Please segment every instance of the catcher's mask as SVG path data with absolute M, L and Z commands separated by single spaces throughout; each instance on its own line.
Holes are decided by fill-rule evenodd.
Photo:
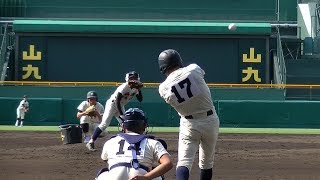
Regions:
M 123 128 L 133 132 L 140 133 L 145 131 L 145 130 L 148 126 L 147 118 L 145 116 L 143 111 L 138 108 L 130 108 L 121 116 L 120 117 L 122 121 L 122 126 Z
M 134 71 L 130 71 L 132 72 L 128 72 L 125 77 L 125 81 L 128 82 L 131 78 L 131 80 L 135 80 L 140 81 L 140 77 L 138 73 Z
M 158 59 L 159 67 L 161 73 L 165 74 L 166 71 L 170 68 L 176 66 L 181 67 L 183 66 L 183 62 L 180 55 L 176 50 L 172 49 L 169 49 L 162 51 L 159 55 Z
M 93 91 L 89 91 L 87 94 L 87 99 L 95 98 L 98 102 L 98 97 L 97 92 Z

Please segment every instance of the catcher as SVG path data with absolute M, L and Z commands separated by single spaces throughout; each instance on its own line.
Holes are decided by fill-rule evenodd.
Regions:
M 96 150 L 94 149 L 94 143 L 96 140 L 100 135 L 109 125 L 113 117 L 115 116 L 119 123 L 120 124 L 122 123 L 121 118 L 120 120 L 119 116 L 124 114 L 125 110 L 124 106 L 134 97 L 136 97 L 139 102 L 142 102 L 143 98 L 141 90 L 142 86 L 143 88 L 143 83 L 140 82 L 140 77 L 138 73 L 134 71 L 130 71 L 132 72 L 127 73 L 125 77 L 126 82 L 120 85 L 110 97 L 107 101 L 105 106 L 105 110 L 102 118 L 102 122 L 99 125 L 95 130 L 91 138 L 91 139 L 87 145 L 87 148 L 92 151 Z
M 84 136 L 84 143 L 88 143 L 89 141 L 94 128 L 101 122 L 103 111 L 104 113 L 104 108 L 102 104 L 98 102 L 98 96 L 96 92 L 94 91 L 89 91 L 87 94 L 87 100 L 82 102 L 81 103 L 78 107 L 77 118 L 80 119 L 80 124 L 82 128 Z M 89 130 L 92 129 L 91 131 Z
M 16 111 L 17 113 L 17 119 L 15 125 L 16 126 L 22 127 L 23 126 L 23 122 L 25 117 L 25 115 L 29 110 L 29 104 L 27 100 L 27 96 L 25 94 L 23 97 L 23 100 L 20 101 L 19 106 L 18 106 Z
M 121 117 L 122 121 L 123 121 L 121 125 L 123 132 L 116 135 L 105 143 L 101 155 L 101 159 L 107 163 L 107 168 L 102 169 L 97 175 L 96 180 L 134 180 L 145 179 L 162 180 L 161 176 L 168 172 L 173 166 L 170 155 L 162 144 L 162 143 L 145 134 L 148 123 L 143 111 L 137 108 L 129 108 Z M 152 169 L 152 165 L 157 163 L 157 167 Z

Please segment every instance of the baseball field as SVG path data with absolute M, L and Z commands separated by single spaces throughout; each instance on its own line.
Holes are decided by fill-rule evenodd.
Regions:
M 214 171 L 214 179 L 232 180 L 247 179 L 245 180 L 284 179 L 320 179 L 319 163 L 320 161 L 320 130 L 316 129 L 250 129 L 220 128 L 220 135 L 218 139 Z M 100 157 L 101 149 L 104 142 L 109 136 L 116 133 L 117 128 L 109 128 L 110 132 L 107 136 L 99 139 L 96 145 L 99 151 L 93 152 L 89 152 L 83 143 L 63 145 L 60 136 L 60 129 L 57 127 L 45 127 L 41 126 L 37 127 L 24 127 L 0 126 L 0 171 L 1 179 L 13 179 L 36 180 L 44 179 L 55 180 L 72 179 L 83 180 L 94 179 L 95 175 L 104 165 Z M 174 163 L 177 161 L 177 142 L 178 137 L 177 128 L 153 128 L 151 134 L 166 140 L 169 152 L 172 156 Z M 191 180 L 198 179 L 199 170 L 197 166 L 197 156 L 191 174 Z M 166 180 L 171 180 L 175 179 L 175 172 L 173 168 L 166 176 Z

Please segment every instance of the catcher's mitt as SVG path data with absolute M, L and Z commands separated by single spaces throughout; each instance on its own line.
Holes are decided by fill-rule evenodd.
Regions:
M 91 116 L 95 116 L 96 115 L 96 111 L 95 113 L 96 109 L 94 105 L 92 105 L 88 107 L 84 112 L 86 115 Z
M 133 88 L 137 89 L 141 89 L 143 87 L 143 83 L 139 81 L 135 80 L 129 80 L 128 83 L 131 89 Z

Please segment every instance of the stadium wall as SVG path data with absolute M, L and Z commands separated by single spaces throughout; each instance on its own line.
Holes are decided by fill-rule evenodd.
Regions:
M 204 0 L 200 2 L 189 0 L 182 0 L 172 1 L 168 0 L 156 1 L 145 0 L 129 1 L 110 0 L 106 1 L 92 0 L 94 1 L 80 0 L 20 0 L 2 0 L 0 3 L 0 17 L 17 17 L 40 18 L 91 19 L 95 19 L 130 20 L 168 20 L 198 20 L 202 21 L 217 20 L 234 20 L 257 21 L 276 21 L 277 0 L 243 0 L 239 1 L 231 0 Z M 279 16 L 281 21 L 297 21 L 297 1 L 287 0 L 280 0 Z
M 228 23 L 171 22 L 115 21 L 84 21 L 32 20 L 14 20 L 14 30 L 17 36 L 17 45 L 15 53 L 15 80 L 32 81 L 122 81 L 126 72 L 133 70 L 137 71 L 145 82 L 161 82 L 164 77 L 159 73 L 155 73 L 159 68 L 157 61 L 158 54 L 165 49 L 172 48 L 179 51 L 185 64 L 196 63 L 207 72 L 206 79 L 208 83 L 270 83 L 270 78 L 269 38 L 272 26 L 268 23 L 237 23 L 237 29 L 233 31 L 228 30 Z
M 241 127 L 264 128 L 320 128 L 320 123 L 318 120 L 320 113 L 318 109 L 320 105 L 320 101 L 283 101 L 241 100 L 219 100 L 214 102 L 218 114 L 220 118 L 221 127 Z M 76 108 L 82 100 L 65 100 L 57 98 L 42 98 L 40 99 L 34 98 L 29 100 L 30 104 L 30 111 L 27 115 L 25 121 L 25 125 L 46 126 L 57 126 L 63 124 L 78 124 L 79 122 L 76 118 Z M 168 106 L 163 102 L 145 102 L 141 104 L 134 102 L 130 102 L 127 107 L 138 107 L 143 109 L 149 119 L 149 123 L 151 127 L 179 127 L 179 117 L 175 111 L 175 110 Z M 17 98 L 0 98 L 1 113 L 0 117 L 1 121 L 0 122 L 1 125 L 14 125 L 16 116 L 15 111 L 16 107 L 20 100 Z M 117 125 L 117 120 L 113 118 L 111 125 Z
M 284 100 L 284 91 L 280 89 L 230 88 L 211 88 L 211 92 L 215 100 L 214 103 L 221 120 L 221 127 L 255 127 L 264 128 L 268 127 L 307 128 L 315 128 L 320 127 L 320 121 L 317 120 L 320 115 L 319 109 L 320 101 L 292 101 Z M 29 96 L 30 110 L 26 117 L 25 125 L 47 125 L 74 124 L 79 122 L 76 118 L 76 108 L 81 102 L 86 99 L 86 93 L 90 90 L 97 90 L 99 97 L 99 101 L 103 104 L 115 89 L 115 87 L 47 87 L 22 86 L 1 86 L 0 91 L 1 96 L 0 101 L 1 112 L 0 115 L 0 125 L 13 125 L 16 118 L 16 109 L 24 93 Z M 146 113 L 149 119 L 150 126 L 164 126 L 175 127 L 179 125 L 179 118 L 177 113 L 160 98 L 156 87 L 147 87 L 143 89 L 144 101 L 140 103 L 134 99 L 125 108 L 138 107 L 143 109 Z M 114 119 L 110 125 L 116 125 L 118 122 Z

